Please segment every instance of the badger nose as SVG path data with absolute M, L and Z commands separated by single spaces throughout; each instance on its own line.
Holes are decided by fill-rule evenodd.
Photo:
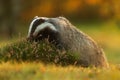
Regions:
M 26 40 L 29 41 L 33 41 L 33 37 L 27 37 Z
M 25 39 L 28 41 L 30 41 L 30 38 L 28 37 Z

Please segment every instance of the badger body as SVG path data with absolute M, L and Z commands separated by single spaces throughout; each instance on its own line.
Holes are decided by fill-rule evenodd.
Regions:
M 52 43 L 59 49 L 63 49 L 69 51 L 73 54 L 77 55 L 79 58 L 77 62 L 77 64 L 78 64 L 85 67 L 91 66 L 100 67 L 108 67 L 108 64 L 104 53 L 102 49 L 98 46 L 96 42 L 87 35 L 81 31 L 79 30 L 69 22 L 66 18 L 62 17 L 53 18 L 39 17 L 35 17 L 35 19 L 31 22 L 28 34 L 28 39 L 31 40 L 39 41 L 44 39 L 48 38 L 48 41 Z

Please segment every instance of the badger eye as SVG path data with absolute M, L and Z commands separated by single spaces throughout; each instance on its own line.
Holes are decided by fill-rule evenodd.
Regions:
M 43 35 L 41 34 L 38 36 L 41 37 Z

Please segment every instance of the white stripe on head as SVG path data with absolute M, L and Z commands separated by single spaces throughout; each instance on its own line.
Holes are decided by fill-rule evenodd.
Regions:
M 41 17 L 35 16 L 33 20 L 30 25 L 28 33 L 28 37 L 30 37 L 30 35 L 33 25 L 36 20 L 41 19 L 47 20 L 49 18 L 45 17 Z
M 37 36 L 37 35 L 39 32 L 41 30 L 48 27 L 52 30 L 54 31 L 58 31 L 57 30 L 53 24 L 46 22 L 42 23 L 40 26 L 39 24 L 33 34 L 34 37 Z
M 30 35 L 33 25 L 36 20 L 41 19 L 37 16 L 35 16 L 34 20 L 31 22 L 28 33 L 28 37 L 30 37 Z

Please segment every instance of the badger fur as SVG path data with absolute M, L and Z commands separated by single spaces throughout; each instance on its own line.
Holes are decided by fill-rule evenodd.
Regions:
M 43 17 L 35 17 L 31 23 L 30 26 L 28 34 L 28 38 L 29 40 L 33 40 L 37 41 L 42 40 L 46 38 L 48 38 L 48 41 L 54 44 L 59 49 L 63 49 L 68 50 L 74 54 L 76 54 L 79 58 L 78 62 L 76 63 L 82 66 L 89 67 L 87 66 L 104 67 L 108 67 L 108 65 L 105 55 L 103 51 L 96 43 L 96 42 L 87 35 L 81 31 L 79 30 L 69 22 L 66 18 L 62 17 L 51 18 Z

